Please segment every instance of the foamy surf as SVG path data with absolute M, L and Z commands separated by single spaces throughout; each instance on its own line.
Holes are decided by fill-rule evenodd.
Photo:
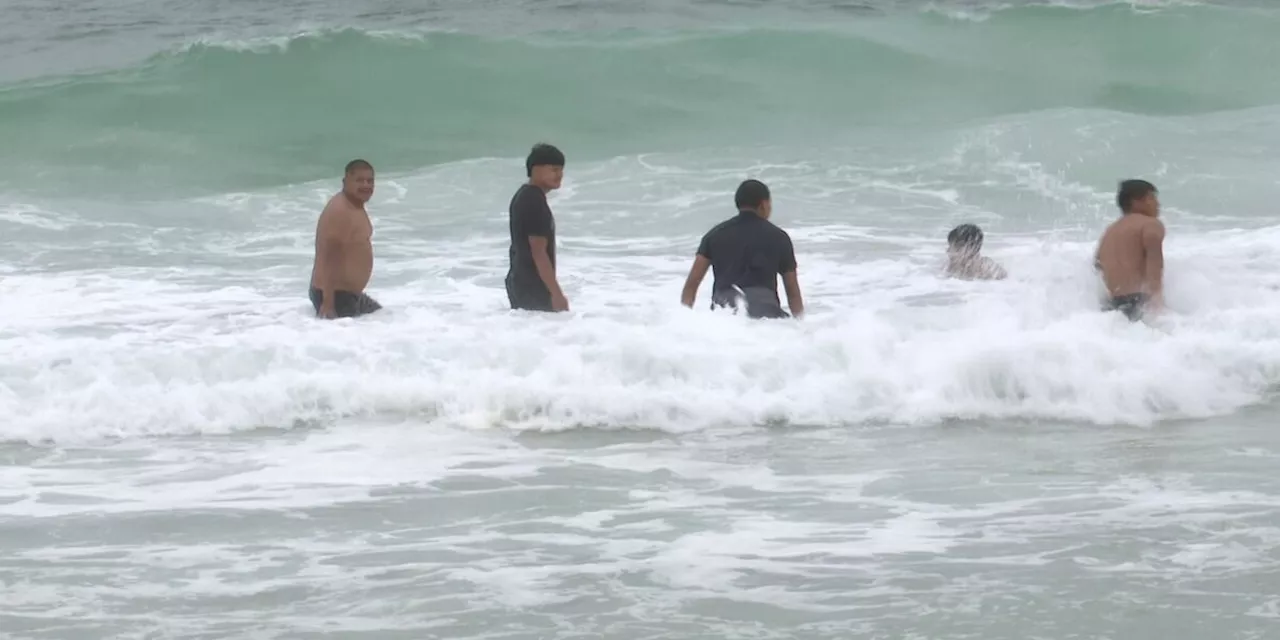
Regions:
M 473 638 L 477 640 L 692 638 L 1268 638 L 1277 618 L 1280 485 L 1273 391 L 1280 373 L 1280 234 L 1274 204 L 1280 140 L 1274 9 L 1227 6 L 1004 7 L 968 2 L 511 2 L 194 4 L 88 2 L 73 12 L 18 6 L 0 33 L 0 459 L 0 630 L 12 638 Z M 731 193 L 746 176 L 771 185 L 776 219 L 794 238 L 809 315 L 801 322 L 753 322 L 729 315 L 678 306 L 679 290 L 701 233 L 732 213 Z M 361 321 L 317 321 L 305 296 L 317 213 L 354 156 L 376 165 L 374 295 L 386 309 Z M 1114 217 L 1117 180 L 1148 177 L 1160 187 L 1166 225 L 1168 314 L 1143 325 L 1100 311 L 1091 258 L 1098 234 Z M 520 156 L 541 139 L 569 154 L 565 187 L 553 195 L 570 314 L 532 317 L 506 311 L 507 202 L 524 175 Z M 940 279 L 946 233 L 962 221 L 983 226 L 987 252 L 1011 274 L 999 283 Z
M 388 180 L 387 201 L 374 204 L 379 258 L 375 293 L 389 311 L 360 321 L 316 322 L 304 296 L 314 211 L 328 190 L 309 184 L 282 194 L 205 200 L 214 235 L 197 227 L 168 238 L 204 267 L 126 267 L 6 276 L 0 285 L 6 298 L 27 301 L 5 313 L 0 329 L 9 358 L 0 367 L 7 390 L 0 409 L 12 418 L 0 430 L 4 440 L 78 442 L 104 438 L 225 433 L 352 420 L 425 419 L 428 423 L 517 430 L 650 429 L 678 433 L 726 427 L 930 424 L 953 420 L 1047 420 L 1148 425 L 1158 421 L 1219 416 L 1267 400 L 1280 375 L 1280 333 L 1270 320 L 1280 304 L 1280 280 L 1269 266 L 1280 258 L 1280 227 L 1212 230 L 1187 213 L 1170 220 L 1167 316 L 1136 326 L 1097 309 L 1101 290 L 1091 266 L 1092 239 L 990 233 L 989 252 L 1013 274 L 1000 283 L 965 283 L 940 279 L 941 236 L 905 230 L 906 219 L 865 220 L 853 234 L 837 222 L 844 188 L 874 198 L 877 192 L 923 210 L 957 207 L 984 187 L 957 187 L 945 192 L 851 172 L 843 179 L 826 178 L 825 207 L 790 203 L 815 198 L 813 164 L 759 168 L 778 193 L 780 222 L 804 220 L 794 229 L 810 311 L 804 322 L 760 324 L 704 310 L 678 307 L 678 292 L 701 226 L 727 215 L 716 185 L 747 169 L 680 168 L 681 158 L 581 165 L 554 200 L 563 230 L 562 265 L 574 312 L 561 318 L 507 312 L 501 288 L 506 242 L 503 216 L 460 214 L 454 197 L 501 205 L 502 193 L 469 192 L 505 173 L 507 161 L 453 166 Z M 156 241 L 134 226 L 100 238 L 122 256 Z M 1081 187 L 1037 180 L 1022 181 L 1043 195 L 1073 196 Z M 642 184 L 664 176 L 640 201 L 626 201 L 627 184 Z M 450 197 L 435 188 L 464 176 L 479 181 Z M 425 205 L 455 218 L 449 222 L 417 208 Z M 697 196 L 681 201 L 665 194 L 684 190 Z

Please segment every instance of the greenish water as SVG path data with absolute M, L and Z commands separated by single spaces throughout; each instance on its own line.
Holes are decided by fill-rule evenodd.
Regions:
M 515 640 L 610 638 L 1270 640 L 1280 617 L 1280 433 L 1274 428 L 1280 371 L 1280 221 L 1275 203 L 1280 163 L 1280 12 L 1267 4 L 984 5 L 978 2 L 391 0 L 364 3 L 141 0 L 52 3 L 6 2 L 0 37 L 0 629 L 4 638 L 427 638 Z M 733 211 L 732 190 L 747 176 L 771 185 L 775 219 L 794 239 L 808 311 L 804 322 L 754 323 L 677 304 L 699 236 Z M 386 311 L 358 321 L 316 322 L 306 297 L 316 216 L 353 156 L 373 161 L 375 269 L 370 291 Z M 1154 180 L 1163 200 L 1168 314 L 1147 326 L 1100 312 L 1091 256 L 1098 234 L 1115 216 L 1115 182 L 1131 176 Z M 569 157 L 564 188 L 552 194 L 569 315 L 540 318 L 506 312 L 507 201 L 524 178 L 522 155 L 539 139 L 557 143 Z M 1011 274 L 999 284 L 939 279 L 946 231 L 964 221 L 984 227 L 987 253 Z
M 980 20 L 965 14 L 898 10 L 853 15 L 800 13 L 792 24 L 725 21 L 653 29 L 625 28 L 627 14 L 600 19 L 593 30 L 500 33 L 443 32 L 424 25 L 380 28 L 332 25 L 307 31 L 286 25 L 269 35 L 198 34 L 156 42 L 157 50 L 120 68 L 19 80 L 0 91 L 1 186 L 10 190 L 67 192 L 221 193 L 324 178 L 350 157 L 374 154 L 381 169 L 396 172 L 465 159 L 516 156 L 529 139 L 553 139 L 582 159 L 604 159 L 614 155 L 748 144 L 812 145 L 880 130 L 927 133 L 969 121 L 1055 109 L 1096 109 L 1159 116 L 1186 116 L 1272 105 L 1280 98 L 1280 82 L 1270 70 L 1280 62 L 1280 13 L 1199 6 L 1146 13 L 1115 5 L 1086 10 L 1037 6 L 998 11 Z

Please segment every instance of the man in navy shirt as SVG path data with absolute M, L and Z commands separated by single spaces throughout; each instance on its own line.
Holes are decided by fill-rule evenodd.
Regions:
M 781 274 L 792 316 L 799 317 L 804 313 L 804 305 L 796 273 L 797 265 L 792 242 L 787 233 L 769 221 L 771 210 L 770 192 L 766 185 L 757 180 L 746 180 L 738 188 L 734 198 L 739 214 L 715 226 L 703 236 L 682 293 L 682 304 L 692 308 L 699 287 L 709 268 L 713 271 L 712 308 L 727 307 L 737 310 L 743 307 L 750 318 L 785 318 L 789 315 L 782 309 L 777 290 L 777 276 Z
M 538 144 L 533 147 L 526 161 L 526 172 L 529 180 L 516 191 L 509 205 L 510 246 L 509 251 L 510 266 L 505 282 L 510 308 L 549 312 L 568 311 L 568 302 L 558 283 L 556 272 L 556 248 L 554 216 L 547 202 L 546 193 L 559 188 L 562 180 L 565 157 L 556 147 L 546 144 Z

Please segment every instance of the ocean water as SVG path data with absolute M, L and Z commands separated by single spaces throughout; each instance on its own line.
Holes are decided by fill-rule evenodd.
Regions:
M 81 0 L 60 4 L 5 1 L 0 46 L 0 638 L 948 639 L 1280 639 L 1280 204 L 1280 9 L 1268 3 L 1026 3 L 800 0 L 217 2 Z M 794 238 L 809 315 L 801 322 L 754 322 L 677 304 L 699 235 L 732 212 L 732 189 L 749 176 L 772 186 L 776 219 Z M 353 157 L 375 164 L 373 294 L 387 310 L 361 320 L 315 321 L 306 297 L 315 218 Z M 560 235 L 560 272 L 573 312 L 546 318 L 505 309 L 506 203 L 523 178 L 523 155 L 535 141 L 555 142 L 568 156 L 564 188 L 550 196 Z M 1146 325 L 1101 312 L 1090 256 L 1099 233 L 1114 218 L 1117 181 L 1146 177 L 1162 190 L 1169 313 Z M 1008 281 L 975 284 L 939 278 L 946 232 L 960 222 L 980 223 Z

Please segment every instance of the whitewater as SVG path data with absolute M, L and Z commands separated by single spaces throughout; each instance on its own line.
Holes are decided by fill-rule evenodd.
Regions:
M 0 31 L 0 509 L 0 637 L 9 638 L 1138 638 L 1275 638 L 1280 628 L 1280 403 L 1280 213 L 1275 204 L 1280 162 L 1280 11 L 1251 3 L 710 2 L 386 2 L 375 6 L 91 1 L 75 12 L 18 2 Z M 808 311 L 802 322 L 755 322 L 705 309 L 680 307 L 679 292 L 702 233 L 733 213 L 733 188 L 750 176 L 771 186 L 775 221 L 793 237 Z M 360 320 L 316 321 L 306 294 L 316 216 L 355 157 L 375 165 L 373 295 L 386 309 Z M 1127 177 L 1154 181 L 1163 203 L 1168 313 L 1145 325 L 1100 310 L 1092 256 L 1099 233 L 1116 216 L 1115 185 Z M 560 277 L 573 311 L 548 317 L 506 310 L 507 202 L 524 178 L 523 154 L 543 140 L 566 151 L 565 184 L 549 198 L 558 222 Z M 1004 282 L 941 279 L 947 231 L 965 221 L 984 227 L 987 253 L 1010 272 Z

